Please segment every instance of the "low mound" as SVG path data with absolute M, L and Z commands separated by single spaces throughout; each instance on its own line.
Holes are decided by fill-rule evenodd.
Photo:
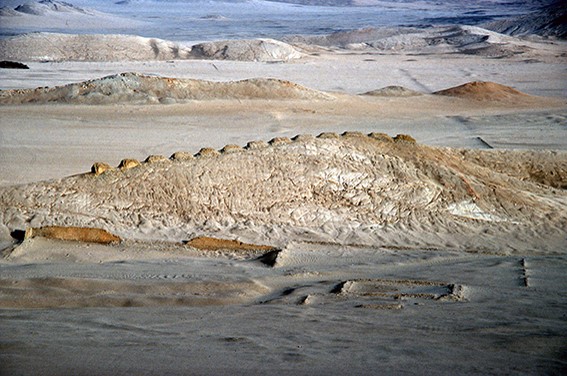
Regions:
M 526 98 L 530 96 L 511 87 L 492 82 L 474 81 L 458 86 L 434 92 L 433 94 L 438 95 L 450 96 L 479 101 L 507 101 L 517 99 Z
M 252 281 L 242 280 L 221 282 L 217 281 L 178 281 L 174 283 L 168 281 L 120 280 L 109 278 L 101 278 L 46 277 L 36 278 L 0 279 L 0 306 L 4 309 L 10 308 L 25 309 L 105 307 L 152 307 L 175 306 L 202 306 L 249 303 L 254 301 L 268 292 L 266 287 Z
M 252 40 L 236 40 L 208 42 L 199 44 L 192 46 L 191 57 L 202 59 L 231 60 L 246 61 L 274 62 L 279 61 L 287 61 L 301 58 L 303 55 L 290 45 L 273 39 L 256 39 Z
M 188 58 L 191 49 L 172 42 L 159 39 L 127 35 L 77 34 L 31 33 L 0 40 L 0 58 L 8 60 L 35 61 L 132 61 L 183 59 Z
M 339 283 L 331 292 L 345 297 L 352 296 L 374 296 L 382 298 L 393 298 L 397 300 L 404 298 L 417 298 L 447 301 L 460 301 L 465 300 L 463 286 L 444 282 L 439 282 L 419 280 L 363 279 L 361 280 L 350 280 Z
M 188 234 L 208 234 L 220 238 L 254 239 L 254 244 L 271 244 L 281 249 L 289 241 L 325 242 L 373 246 L 460 249 L 468 252 L 533 253 L 563 252 L 567 222 L 567 193 L 560 188 L 567 187 L 567 153 L 528 152 L 439 149 L 414 143 L 407 137 L 397 137 L 411 142 L 394 142 L 351 132 L 337 137 L 294 137 L 293 142 L 220 154 L 213 158 L 199 158 L 161 163 L 145 163 L 127 170 L 113 169 L 100 174 L 89 173 L 58 180 L 0 188 L 0 220 L 10 231 L 36 224 L 107 228 L 124 238 L 150 237 L 172 241 L 186 239 Z M 221 241 L 220 248 L 228 244 Z
M 388 86 L 383 88 L 367 92 L 362 94 L 363 95 L 369 96 L 392 97 L 406 97 L 417 96 L 422 95 L 422 93 L 406 88 L 402 86 Z
M 288 81 L 273 79 L 252 79 L 230 82 L 218 82 L 190 79 L 178 79 L 149 76 L 133 73 L 123 73 L 89 81 L 51 88 L 21 89 L 0 91 L 0 104 L 48 103 L 97 104 L 134 103 L 140 104 L 153 103 L 174 103 L 192 100 L 232 99 L 264 99 L 277 100 L 288 99 L 329 100 L 334 97 L 325 93 L 298 85 Z

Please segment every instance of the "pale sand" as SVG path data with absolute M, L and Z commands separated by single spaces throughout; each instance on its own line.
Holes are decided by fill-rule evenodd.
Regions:
M 276 372 L 280 374 L 422 374 L 425 368 L 435 374 L 540 373 L 560 374 L 565 368 L 567 288 L 565 164 L 567 107 L 565 99 L 564 67 L 558 59 L 544 62 L 448 56 L 390 56 L 328 52 L 289 64 L 213 61 L 191 61 L 95 64 L 87 63 L 30 63 L 33 71 L 8 71 L 2 78 L 3 88 L 53 86 L 129 71 L 224 81 L 258 77 L 275 77 L 331 93 L 335 100 L 215 100 L 166 105 L 33 105 L 0 107 L 2 192 L 0 319 L 2 372 L 29 374 L 248 374 Z M 419 145 L 361 141 L 353 137 L 314 139 L 307 137 L 258 150 L 245 150 L 206 159 L 152 163 L 126 170 L 13 187 L 7 186 L 86 173 L 97 160 L 117 167 L 121 160 L 184 151 L 194 155 L 204 146 L 218 150 L 228 144 L 245 146 L 249 141 L 344 130 L 413 135 Z M 17 243 L 10 235 L 11 230 L 48 225 L 93 225 L 118 233 L 125 241 L 109 245 L 52 240 L 39 237 Z M 489 101 L 428 94 L 475 80 L 495 81 L 529 94 L 559 97 Z M 262 251 L 200 250 L 182 242 L 203 235 L 280 248 L 272 268 L 257 259 Z M 426 94 L 413 97 L 354 96 L 390 85 L 400 85 Z M 493 150 L 430 149 L 427 145 L 458 147 Z M 510 152 L 509 148 L 540 149 Z
M 2 263 L 1 302 L 6 309 L 1 310 L 3 369 L 9 373 L 58 375 L 67 373 L 92 374 L 185 374 L 189 371 L 201 374 L 253 374 L 277 371 L 282 374 L 372 374 L 377 370 L 395 374 L 421 374 L 422 366 L 441 374 L 507 373 L 511 368 L 522 374 L 561 373 L 565 366 L 564 353 L 565 334 L 563 313 L 567 309 L 564 271 L 567 266 L 566 256 L 481 256 L 449 251 L 392 249 L 293 243 L 282 254 L 274 269 L 256 262 L 230 257 L 215 257 L 165 245 L 124 244 L 118 247 L 45 241 L 39 238 L 25 245 L 19 262 Z M 55 306 L 74 309 L 32 309 Z M 270 362 L 257 360 L 260 354 Z

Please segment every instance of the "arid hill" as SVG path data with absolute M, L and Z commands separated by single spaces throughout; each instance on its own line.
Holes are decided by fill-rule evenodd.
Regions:
M 176 60 L 197 59 L 207 59 L 270 62 L 284 62 L 300 58 L 304 55 L 289 44 L 271 39 L 230 40 L 200 43 L 193 46 L 176 42 L 154 38 L 148 38 L 132 35 L 110 34 L 67 34 L 42 32 L 24 34 L 2 39 L 0 39 L 0 59 L 7 60 L 34 61 L 94 61 L 98 62 L 119 61 Z
M 488 22 L 482 25 L 484 28 L 505 34 L 516 36 L 526 36 L 535 35 L 547 37 L 555 37 L 563 39 L 567 38 L 567 8 L 564 0 L 557 0 L 552 4 L 548 5 L 537 11 L 526 15 Z
M 204 59 L 251 61 L 276 62 L 283 62 L 301 58 L 304 55 L 289 44 L 272 39 L 254 39 L 250 40 L 234 40 L 207 42 L 193 45 L 190 54 L 191 58 Z
M 123 30 L 132 27 L 142 27 L 147 25 L 145 22 L 123 17 L 89 8 L 77 6 L 69 2 L 53 0 L 23 0 L 18 2 L 14 1 L 6 1 L 0 2 L 0 24 L 3 28 L 20 33 L 22 29 L 31 31 L 51 29 L 75 32 L 81 30 L 114 30 L 118 29 Z
M 18 89 L 0 91 L 0 104 L 47 103 L 51 102 L 80 104 L 151 103 L 175 103 L 193 100 L 230 99 L 272 99 L 276 100 L 289 99 L 330 100 L 332 95 L 304 87 L 288 81 L 262 78 L 228 82 L 219 82 L 191 79 L 182 79 L 148 76 L 135 73 L 123 73 L 89 81 L 50 88 Z
M 182 46 L 177 43 L 154 38 L 146 38 L 138 36 L 109 34 L 68 34 L 46 33 L 33 33 L 20 35 L 0 40 L 0 58 L 7 60 L 32 61 L 135 61 L 156 60 L 187 59 L 191 50 L 189 46 Z
M 60 103 L 101 105 L 121 103 L 140 104 L 163 103 L 168 104 L 185 102 L 191 100 L 235 99 L 296 100 L 334 100 L 336 95 L 308 88 L 288 81 L 268 78 L 259 78 L 225 82 L 150 76 L 130 72 L 62 86 L 25 89 L 0 90 L 0 104 L 27 104 Z M 432 93 L 436 95 L 457 97 L 472 101 L 485 101 L 515 104 L 520 104 L 524 102 L 537 101 L 539 97 L 533 97 L 508 86 L 492 82 L 475 81 Z M 425 94 L 400 86 L 389 86 L 361 94 L 365 96 L 384 97 L 410 97 Z
M 284 38 L 286 42 L 306 48 L 310 46 L 334 47 L 351 50 L 368 51 L 380 51 L 380 53 L 397 54 L 459 54 L 480 56 L 490 58 L 500 58 L 518 56 L 527 56 L 544 53 L 539 43 L 531 42 L 508 35 L 474 26 L 460 25 L 458 26 L 441 26 L 426 28 L 401 27 L 395 28 L 370 28 L 348 31 L 343 31 L 321 36 L 291 36 Z
M 92 15 L 98 13 L 94 10 L 76 6 L 66 2 L 51 0 L 42 0 L 35 2 L 24 2 L 13 9 L 14 12 L 39 16 L 46 15 L 53 13 L 74 13 Z
M 492 82 L 476 81 L 472 82 L 469 82 L 459 86 L 446 89 L 435 92 L 432 94 L 457 97 L 479 101 L 506 101 L 527 99 L 528 95 L 508 86 Z
M 195 159 L 140 164 L 124 168 L 19 186 L 0 188 L 0 221 L 11 230 L 26 228 L 32 220 L 35 226 L 61 225 L 103 228 L 123 238 L 144 236 L 156 239 L 187 239 L 189 234 L 229 238 L 254 233 L 257 243 L 281 246 L 293 240 L 388 246 L 405 246 L 462 249 L 472 252 L 508 253 L 513 252 L 549 253 L 564 250 L 567 224 L 567 154 L 556 152 L 530 152 L 439 149 L 416 144 L 411 137 L 398 136 L 393 139 L 381 134 L 366 135 L 348 131 L 342 136 L 326 133 L 317 138 L 310 136 L 295 137 L 292 142 L 252 143 L 242 150 L 228 153 L 198 153 Z

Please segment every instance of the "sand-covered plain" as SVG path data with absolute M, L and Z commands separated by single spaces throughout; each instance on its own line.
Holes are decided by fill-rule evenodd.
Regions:
M 381 44 L 332 44 L 294 39 L 301 56 L 286 62 L 186 59 L 127 61 L 43 61 L 20 59 L 32 69 L 2 71 L 0 101 L 0 246 L 0 371 L 4 374 L 383 374 L 561 374 L 566 368 L 567 264 L 567 108 L 563 41 L 522 41 L 470 28 L 453 30 L 468 52 L 451 45 L 422 45 L 433 36 L 446 39 L 447 29 L 406 37 L 380 36 Z M 101 228 L 115 235 L 109 242 L 94 242 L 88 228 Z M 490 40 L 499 48 L 483 45 L 469 45 Z

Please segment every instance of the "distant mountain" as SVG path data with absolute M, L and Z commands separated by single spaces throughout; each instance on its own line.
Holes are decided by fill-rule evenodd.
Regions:
M 33 2 L 22 4 L 13 9 L 17 12 L 34 15 L 44 15 L 50 12 L 82 13 L 83 14 L 93 14 L 94 12 L 90 10 L 75 6 L 69 3 L 65 2 L 49 0 L 42 0 L 38 2 Z
M 357 5 L 355 0 L 268 0 L 268 1 L 285 3 L 292 4 L 304 5 L 315 6 L 355 6 Z
M 0 17 L 9 17 L 18 16 L 22 14 L 13 9 L 8 7 L 3 7 L 1 8 L 0 9 Z
M 28 1 L 24 0 L 14 1 L 0 0 L 4 7 L 0 8 L 0 36 L 16 35 L 27 32 L 44 31 L 57 31 L 67 33 L 75 31 L 92 31 L 125 30 L 144 25 L 143 21 L 139 21 L 99 11 L 92 8 L 76 6 L 68 2 L 53 0 Z
M 460 6 L 464 9 L 472 6 L 476 6 L 487 9 L 504 9 L 508 8 L 515 9 L 523 9 L 527 11 L 534 8 L 548 4 L 553 0 L 467 0 L 466 2 L 461 0 L 446 0 L 442 1 L 430 0 L 267 0 L 265 1 L 293 4 L 315 6 L 355 6 L 359 7 L 376 6 L 380 6 L 389 8 L 396 7 L 406 8 L 411 9 L 414 5 L 429 6 L 436 8 L 445 6 L 449 7 Z M 124 0 L 120 2 L 128 2 L 131 0 Z M 565 0 L 562 1 L 565 7 Z
M 516 36 L 522 36 L 533 35 L 557 37 L 563 39 L 567 39 L 567 1 L 561 0 L 542 8 L 540 10 L 523 16 L 500 20 L 490 22 L 483 25 L 484 28 L 501 33 Z
M 334 33 L 327 35 L 304 36 L 298 35 L 282 38 L 287 43 L 299 46 L 309 46 L 336 47 L 351 50 L 379 51 L 383 54 L 387 53 L 396 54 L 461 54 L 481 56 L 488 58 L 498 58 L 509 57 L 531 53 L 532 49 L 525 40 L 519 38 L 498 33 L 474 26 L 459 25 L 422 28 L 370 28 Z

